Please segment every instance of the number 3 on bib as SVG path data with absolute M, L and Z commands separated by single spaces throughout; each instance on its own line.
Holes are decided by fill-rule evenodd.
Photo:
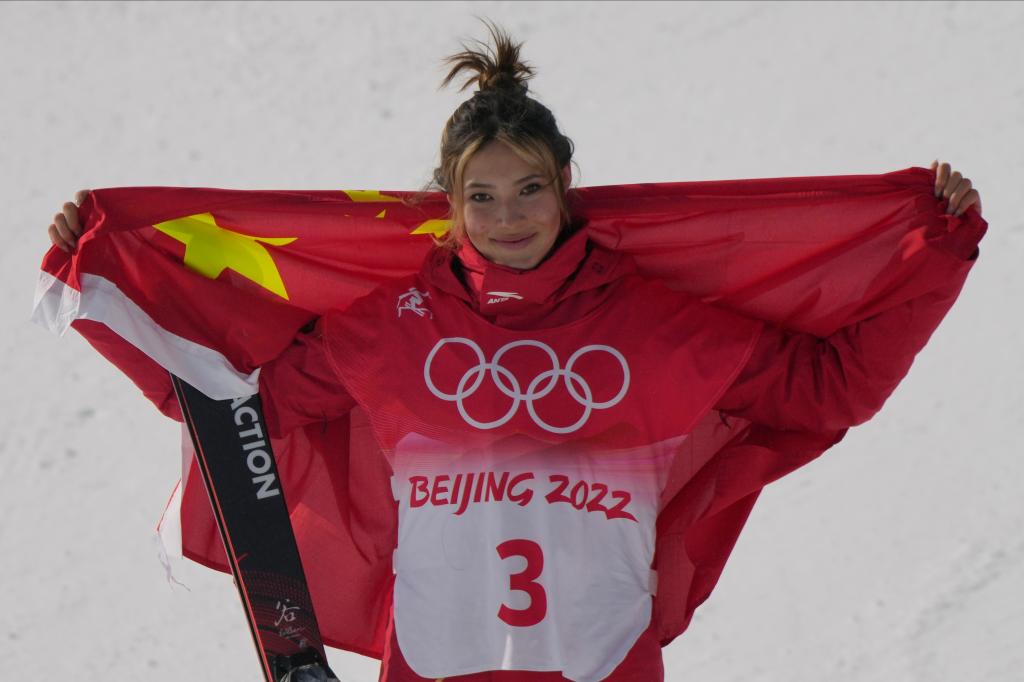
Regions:
M 498 611 L 498 617 L 511 626 L 526 627 L 535 625 L 545 618 L 547 605 L 546 594 L 542 585 L 535 581 L 543 571 L 544 560 L 542 549 L 536 542 L 525 539 L 512 539 L 499 544 L 496 549 L 501 559 L 517 556 L 525 558 L 527 563 L 523 571 L 509 575 L 509 589 L 526 592 L 530 598 L 530 605 L 524 609 L 514 609 L 503 603 Z

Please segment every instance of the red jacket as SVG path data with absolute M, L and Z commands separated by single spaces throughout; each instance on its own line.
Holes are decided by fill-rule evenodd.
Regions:
M 648 306 L 651 297 L 677 301 L 678 308 L 694 311 L 709 331 L 711 337 L 689 336 L 678 344 L 701 347 L 682 361 L 698 366 L 686 382 L 694 386 L 706 379 L 705 404 L 693 407 L 686 452 L 669 467 L 658 505 L 658 551 L 653 564 L 660 576 L 650 622 L 607 680 L 661 680 L 660 648 L 673 627 L 658 600 L 687 599 L 686 621 L 709 591 L 762 484 L 804 463 L 797 458 L 783 465 L 758 459 L 758 439 L 788 431 L 819 433 L 824 447 L 840 439 L 847 428 L 866 421 L 881 408 L 958 295 L 964 278 L 950 280 L 946 286 L 825 338 L 785 331 L 641 281 L 627 258 L 588 243 L 583 232 L 576 233 L 536 270 L 520 272 L 487 262 L 469 245 L 458 254 L 438 249 L 429 255 L 419 276 L 384 288 L 346 311 L 326 314 L 313 332 L 300 338 L 283 356 L 262 369 L 261 382 L 274 419 L 284 433 L 301 424 L 343 416 L 358 404 L 367 410 L 379 444 L 382 430 L 398 427 L 375 425 L 368 391 L 376 391 L 393 369 L 388 361 L 368 369 L 382 354 L 376 329 L 387 325 L 397 296 L 406 290 L 430 294 L 413 307 L 430 314 L 451 306 L 500 329 L 536 336 L 536 330 L 570 327 L 618 304 L 639 312 L 624 321 L 623 337 L 643 338 L 669 328 L 661 320 L 672 312 Z M 702 520 L 710 532 L 723 524 L 734 533 L 713 544 L 721 558 L 689 557 L 661 542 L 660 537 L 684 526 L 699 533 Z M 399 681 L 428 679 L 414 674 L 400 651 L 392 622 L 381 679 Z M 472 682 L 487 680 L 563 680 L 558 672 L 507 671 L 461 675 L 445 679 Z M 732 448 L 736 455 L 702 467 L 725 448 Z M 441 411 L 418 430 L 441 429 Z M 451 408 L 427 397 L 417 409 Z M 367 476 L 365 486 L 382 485 L 380 472 Z M 715 518 L 717 509 L 727 510 L 732 519 Z M 419 383 L 414 375 L 403 375 L 399 382 Z M 351 377 L 366 372 L 365 386 Z M 699 367 L 713 353 L 714 366 Z M 393 469 L 394 453 L 383 447 Z M 643 310 L 660 317 L 645 321 Z M 673 404 L 686 399 L 682 394 L 672 397 Z M 420 315 L 407 307 L 406 318 Z M 645 408 L 656 412 L 658 402 Z

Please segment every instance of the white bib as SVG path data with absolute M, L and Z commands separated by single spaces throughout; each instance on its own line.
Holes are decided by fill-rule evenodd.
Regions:
M 415 434 L 405 437 L 395 450 L 393 491 L 399 503 L 398 545 L 394 555 L 395 580 L 394 601 L 395 627 L 400 650 L 413 671 L 422 677 L 435 678 L 495 670 L 558 671 L 574 682 L 595 682 L 609 676 L 649 625 L 656 577 L 651 569 L 655 545 L 655 522 L 667 469 L 683 437 L 649 447 L 611 452 L 585 452 L 578 442 L 543 448 L 524 455 L 521 446 L 504 445 L 500 451 L 451 453 L 451 447 Z

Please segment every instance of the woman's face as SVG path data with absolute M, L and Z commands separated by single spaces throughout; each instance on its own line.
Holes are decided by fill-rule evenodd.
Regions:
M 490 141 L 474 153 L 466 165 L 463 184 L 464 217 L 467 236 L 476 249 L 491 262 L 523 270 L 534 268 L 548 255 L 561 230 L 561 215 L 555 185 L 547 181 L 541 170 L 527 163 L 501 141 Z M 565 188 L 569 186 L 569 166 L 563 170 Z

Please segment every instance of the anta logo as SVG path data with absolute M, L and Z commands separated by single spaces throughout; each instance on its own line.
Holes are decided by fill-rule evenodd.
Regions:
M 515 292 L 490 291 L 486 294 L 492 298 L 488 299 L 487 304 L 494 304 L 503 302 L 511 299 L 520 300 L 524 299 L 521 295 Z

